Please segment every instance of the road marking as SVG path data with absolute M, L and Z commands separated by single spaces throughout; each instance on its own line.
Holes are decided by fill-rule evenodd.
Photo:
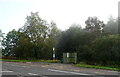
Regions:
M 30 62 L 25 62 L 28 63 L 32 63 Z
M 91 75 L 89 74 L 79 73 L 75 72 L 69 72 L 71 73 L 79 75 Z
M 51 69 L 47 69 L 50 71 L 61 72 L 66 73 L 70 73 L 66 71 L 55 70 Z
M 39 74 L 29 73 L 27 74 L 32 75 L 37 75 Z
M 23 67 L 24 67 L 31 68 L 27 66 L 21 66 L 23 65 L 19 66 L 21 65 L 10 65 L 12 66 Z
M 12 71 L 0 71 L 3 72 L 14 72 Z
M 12 66 L 16 66 L 20 67 L 21 66 L 17 65 L 7 64 Z
M 89 75 L 91 74 L 87 74 L 74 72 L 62 71 L 60 70 L 48 69 L 50 71 L 59 72 L 68 73 L 80 75 Z
M 24 67 L 30 68 L 31 67 L 25 66 L 21 66 Z
M 117 71 L 107 71 L 110 72 L 117 73 Z
M 17 65 L 10 65 L 13 66 L 19 66 Z
M 100 72 L 95 72 L 93 73 L 100 74 L 104 74 L 106 73 Z

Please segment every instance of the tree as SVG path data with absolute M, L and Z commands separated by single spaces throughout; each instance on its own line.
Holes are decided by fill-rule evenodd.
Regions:
M 102 35 L 104 31 L 103 30 L 104 25 L 105 26 L 104 22 L 99 20 L 97 17 L 88 17 L 88 18 L 85 22 L 86 26 L 84 30 L 86 30 L 88 32 L 92 33 L 93 36 L 91 36 L 95 38 L 101 36 Z
M 59 39 L 61 35 L 61 30 L 58 29 L 55 22 L 53 21 L 51 21 L 51 23 L 49 27 L 49 31 L 48 36 L 50 40 L 51 38 L 51 43 L 52 47 L 56 47 L 56 43 L 57 44 Z
M 51 22 L 51 24 L 48 23 L 44 20 L 39 17 L 38 12 L 34 13 L 30 13 L 32 14 L 26 18 L 27 20 L 25 24 L 20 30 L 21 31 L 25 33 L 25 35 L 29 37 L 30 39 L 31 44 L 32 42 L 33 48 L 34 53 L 33 51 L 33 53 L 35 58 L 38 59 L 51 59 L 52 57 L 53 50 L 52 50 L 55 45 L 57 41 L 56 41 L 60 33 L 60 30 L 58 30 L 55 23 L 53 22 Z
M 0 29 L 0 37 L 2 37 L 2 31 Z M 0 40 L 1 40 L 1 39 L 0 38 Z
M 0 46 L 2 41 L 2 40 L 4 33 L 3 34 L 1 29 L 0 32 Z
M 42 58 L 40 56 L 40 53 L 42 55 L 43 50 L 44 52 L 43 48 L 44 50 L 43 46 L 44 48 L 44 41 L 45 43 L 47 36 L 48 38 L 47 33 L 48 35 L 48 29 L 47 24 L 48 26 L 47 22 L 39 17 L 38 12 L 34 13 L 30 13 L 32 14 L 29 16 L 27 16 L 26 20 L 27 18 L 27 20 L 22 30 L 23 30 L 23 31 L 30 39 L 31 43 L 35 44 L 34 45 L 34 54 L 33 52 L 34 56 L 34 57 L 38 58 Z
M 120 17 L 118 17 L 118 34 L 120 34 Z
M 104 31 L 105 31 L 109 34 L 118 34 L 118 19 L 114 19 L 111 15 L 109 19 L 109 20 L 104 28 L 103 27 Z
M 93 58 L 97 64 L 108 65 L 119 65 L 120 64 L 119 59 L 120 61 L 120 51 L 119 53 L 120 44 L 119 46 L 120 42 L 119 39 L 120 41 L 120 36 L 119 38 L 120 35 L 110 35 L 108 36 L 104 36 L 100 38 L 97 38 L 97 39 L 93 41 L 92 47 L 94 52 L 93 53 Z
M 17 31 L 15 30 L 10 31 L 4 39 L 2 43 L 2 44 L 4 47 L 3 51 L 2 52 L 3 55 L 6 56 L 12 56 L 20 58 L 29 59 L 52 59 L 53 49 L 52 51 L 53 47 L 55 47 L 61 31 L 56 27 L 56 23 L 52 22 L 50 23 L 52 24 L 49 24 L 44 20 L 39 17 L 38 12 L 34 13 L 30 13 L 32 14 L 26 18 L 27 20 L 24 26 Z
M 1 29 L 0 31 L 0 44 L 1 46 L 1 42 L 3 35 Z
M 3 38 L 2 44 L 4 47 L 4 49 L 2 51 L 2 55 L 7 56 L 14 56 L 14 54 L 13 47 L 17 45 L 17 42 L 19 38 L 19 32 L 18 32 L 14 29 L 8 33 L 4 39 Z
M 10 56 L 20 58 L 26 59 L 33 58 L 33 52 L 32 54 L 33 48 L 33 46 L 31 42 L 30 41 L 29 37 L 25 35 L 25 33 L 17 31 L 14 29 L 11 31 L 10 31 L 4 39 L 2 43 L 2 44 L 4 47 L 3 51 L 2 49 L 2 54 L 5 56 Z
M 2 56 L 1 52 L 2 54 L 2 48 L 1 41 L 2 43 L 3 34 L 1 30 L 0 31 L 0 56 Z
M 62 57 L 63 52 L 77 52 L 78 56 L 78 61 L 86 61 L 90 60 L 90 58 L 91 54 L 90 49 L 88 45 L 89 42 L 87 37 L 86 34 L 88 34 L 84 31 L 83 31 L 81 27 L 77 25 L 77 27 L 74 23 L 69 29 L 63 32 L 62 33 L 61 38 L 60 38 L 58 43 L 57 46 L 56 50 L 57 52 L 57 58 L 59 59 L 63 58 Z

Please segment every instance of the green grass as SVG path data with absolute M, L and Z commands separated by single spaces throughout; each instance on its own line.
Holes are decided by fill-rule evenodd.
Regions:
M 11 62 L 30 62 L 30 60 L 18 60 L 6 59 L 0 59 L 0 61 L 4 61 Z
M 74 65 L 78 67 L 89 68 L 102 69 L 109 70 L 118 71 L 120 69 L 116 67 L 106 66 L 101 66 L 95 65 L 91 65 L 80 63 L 81 64 L 76 64 Z
M 60 63 L 60 61 L 58 60 L 38 60 L 38 62 L 43 62 L 54 63 Z
M 6 59 L 0 59 L 0 61 L 4 61 L 11 62 L 44 62 L 53 63 L 57 63 L 61 61 L 57 60 L 18 60 Z

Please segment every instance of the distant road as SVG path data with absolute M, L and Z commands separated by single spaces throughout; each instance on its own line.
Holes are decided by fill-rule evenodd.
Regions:
M 21 64 L 17 63 L 7 62 L 3 62 L 2 65 L 2 71 L 1 70 L 0 72 L 2 72 L 2 76 L 3 77 L 106 77 L 106 76 L 108 77 L 119 77 L 117 75 L 115 76 L 107 76 L 108 75 L 105 76 L 96 75 L 92 74 L 83 73 L 79 72 L 66 71 L 54 69 L 41 67 L 37 66 L 33 66 L 35 65 L 33 64 L 26 65 L 26 63 Z

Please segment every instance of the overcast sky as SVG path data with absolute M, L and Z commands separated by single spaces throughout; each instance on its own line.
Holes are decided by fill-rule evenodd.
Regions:
M 63 30 L 68 29 L 70 25 L 74 23 L 79 24 L 83 27 L 85 26 L 84 21 L 90 16 L 96 16 L 101 20 L 102 20 L 106 22 L 110 16 L 111 14 L 113 17 L 117 17 L 118 15 L 118 1 L 120 0 L 0 0 L 0 28 L 2 31 L 2 32 L 6 33 L 12 30 L 12 29 L 16 29 L 16 30 L 24 25 L 26 16 L 30 15 L 30 12 L 39 12 L 39 16 L 43 19 L 48 21 L 49 23 L 52 19 L 55 23 L 56 22 L 58 28 Z

